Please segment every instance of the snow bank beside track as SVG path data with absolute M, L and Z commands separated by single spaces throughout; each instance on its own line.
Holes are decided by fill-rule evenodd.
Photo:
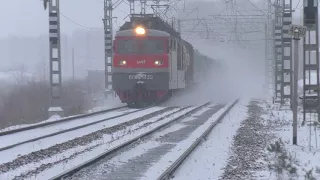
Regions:
M 317 117 L 308 115 L 307 118 L 307 122 L 303 126 L 303 116 L 302 112 L 298 112 L 298 120 L 297 145 L 293 145 L 293 133 L 292 122 L 293 116 L 291 110 L 280 110 L 279 105 L 275 105 L 268 101 L 265 105 L 265 109 L 267 113 L 264 117 L 269 124 L 273 124 L 274 129 L 273 132 L 277 137 L 272 143 L 273 145 L 278 144 L 279 148 L 271 148 L 277 152 L 270 152 L 270 150 L 266 150 L 267 157 L 267 163 L 280 168 L 284 173 L 277 173 L 271 170 L 272 174 L 266 170 L 259 173 L 259 174 L 266 179 L 275 179 L 281 177 L 284 179 L 294 178 L 292 179 L 320 179 L 320 132 L 319 134 L 320 125 L 314 126 L 314 122 L 317 122 Z M 310 127 L 310 121 L 312 124 Z M 283 166 L 287 166 L 287 169 Z
M 205 141 L 197 147 L 194 152 L 190 154 L 190 155 L 174 174 L 173 177 L 174 180 L 197 179 L 216 180 L 221 176 L 223 172 L 223 168 L 226 164 L 229 149 L 232 144 L 232 138 L 236 133 L 236 131 L 239 127 L 241 122 L 246 118 L 247 114 L 247 109 L 246 105 L 248 104 L 248 100 L 243 100 L 233 107 L 233 108 L 216 127 L 215 130 L 214 128 Z

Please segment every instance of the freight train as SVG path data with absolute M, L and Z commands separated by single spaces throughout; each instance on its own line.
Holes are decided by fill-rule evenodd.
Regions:
M 152 15 L 132 15 L 129 21 L 124 23 L 120 28 L 115 35 L 113 46 L 112 83 L 113 89 L 122 102 L 134 107 L 162 101 L 171 97 L 174 92 L 192 87 L 196 83 L 200 81 L 208 72 L 213 64 L 213 60 L 197 51 L 191 44 L 181 38 L 180 34 L 171 26 L 160 18 L 151 14 Z

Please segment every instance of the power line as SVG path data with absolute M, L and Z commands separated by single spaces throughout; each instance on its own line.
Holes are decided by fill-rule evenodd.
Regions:
M 62 13 L 60 12 L 61 15 L 68 20 L 73 23 L 81 27 L 89 29 L 100 29 L 100 30 L 104 28 L 94 28 L 82 25 L 83 24 L 80 24 L 73 20 L 69 18 Z
M 300 0 L 299 0 L 296 6 L 296 10 L 297 9 L 300 3 Z
M 247 0 L 248 2 L 258 10 L 263 14 L 265 15 L 265 13 L 253 3 L 252 4 L 251 0 Z

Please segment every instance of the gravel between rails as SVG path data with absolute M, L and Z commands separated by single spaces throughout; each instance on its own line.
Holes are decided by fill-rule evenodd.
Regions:
M 57 154 L 61 153 L 66 150 L 80 146 L 83 146 L 88 144 L 96 140 L 102 139 L 104 134 L 110 134 L 124 129 L 128 126 L 135 124 L 148 119 L 157 115 L 160 115 L 168 111 L 175 109 L 179 107 L 169 107 L 167 108 L 153 112 L 144 116 L 134 119 L 130 121 L 100 130 L 81 137 L 76 138 L 72 140 L 59 144 L 57 144 L 49 148 L 30 153 L 30 154 L 25 155 L 21 156 L 14 160 L 0 165 L 0 173 L 4 173 L 18 168 L 24 165 L 26 165 L 30 163 L 34 163 L 45 159 Z
M 272 131 L 276 125 L 271 123 L 266 123 L 268 120 L 263 119 L 261 116 L 267 113 L 259 104 L 261 104 L 261 101 L 251 101 L 248 106 L 248 114 L 247 118 L 241 123 L 240 127 L 237 132 L 233 139 L 233 145 L 231 149 L 232 152 L 229 158 L 223 174 L 220 179 L 227 180 L 241 180 L 258 179 L 258 177 L 255 177 L 255 172 L 256 172 L 266 167 L 267 166 L 258 160 L 265 157 L 265 149 L 275 137 L 275 135 Z

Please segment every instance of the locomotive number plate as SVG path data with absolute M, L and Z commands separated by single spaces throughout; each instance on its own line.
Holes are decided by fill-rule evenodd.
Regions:
M 144 80 L 153 79 L 153 75 L 137 74 L 139 75 L 129 75 L 129 80 L 142 80 L 140 79 Z

